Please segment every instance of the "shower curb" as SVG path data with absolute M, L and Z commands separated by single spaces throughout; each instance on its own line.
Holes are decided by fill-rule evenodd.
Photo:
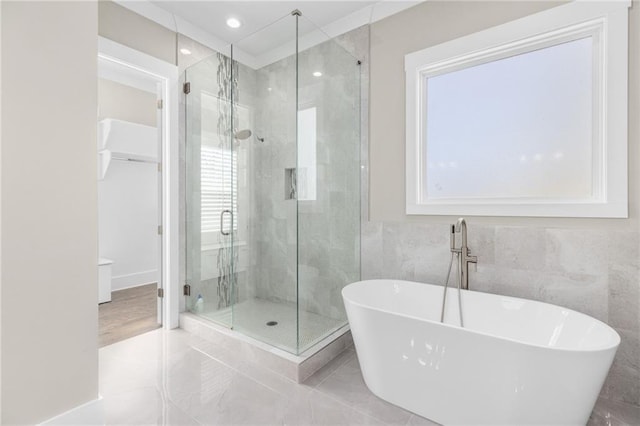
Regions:
M 301 383 L 344 351 L 353 345 L 351 333 L 348 325 L 342 327 L 318 343 L 299 355 L 295 355 L 214 323 L 191 313 L 186 312 L 180 314 L 180 328 L 198 337 L 221 346 L 237 354 L 247 362 L 266 368 L 297 383 Z

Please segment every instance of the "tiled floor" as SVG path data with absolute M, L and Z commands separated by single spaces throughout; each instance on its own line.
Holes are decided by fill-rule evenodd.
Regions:
M 367 390 L 361 378 L 355 352 L 349 349 L 302 384 L 296 384 L 268 370 L 259 368 L 243 362 L 238 356 L 181 330 L 157 330 L 100 349 L 100 393 L 104 397 L 106 424 L 249 425 L 348 425 L 367 424 L 434 425 L 429 422 L 377 398 Z
M 599 400 L 589 421 L 588 426 L 636 426 L 640 425 L 640 407 L 635 406 L 628 404 L 620 403 L 604 400 Z
M 302 384 L 296 384 L 270 371 L 243 362 L 238 356 L 181 330 L 156 330 L 100 349 L 100 392 L 104 399 L 106 424 L 239 425 L 358 425 L 363 424 L 430 425 L 434 423 L 380 400 L 368 391 L 362 379 L 354 350 L 349 349 Z M 589 425 L 640 425 L 640 410 L 630 406 L 615 405 L 601 401 Z
M 111 292 L 113 301 L 99 305 L 99 343 L 100 347 L 112 344 L 152 330 L 158 328 L 157 319 L 157 283 Z
M 278 303 L 271 301 L 257 298 L 253 298 L 234 305 L 233 307 L 215 311 L 197 314 L 210 319 L 220 324 L 233 324 L 234 330 L 289 352 L 294 353 L 302 352 L 307 349 L 345 324 L 346 320 L 337 320 L 302 310 L 298 311 L 296 304 L 282 302 Z M 274 326 L 266 325 L 269 321 L 274 321 L 278 324 Z

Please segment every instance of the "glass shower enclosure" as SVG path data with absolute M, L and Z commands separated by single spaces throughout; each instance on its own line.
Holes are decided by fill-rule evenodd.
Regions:
M 186 115 L 186 280 L 191 289 L 186 301 L 187 309 L 200 316 L 291 353 L 299 354 L 347 324 L 340 291 L 345 285 L 360 280 L 360 62 L 298 12 L 294 11 L 271 25 L 186 69 L 185 78 L 190 90 L 185 99 Z

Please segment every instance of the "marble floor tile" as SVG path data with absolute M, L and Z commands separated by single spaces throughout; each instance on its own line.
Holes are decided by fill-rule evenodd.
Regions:
M 429 420 L 417 415 L 413 414 L 410 418 L 407 424 L 407 426 L 438 426 L 439 424 Z
M 212 388 L 204 388 L 189 397 L 196 402 L 186 411 L 202 424 L 211 425 L 270 425 L 283 424 L 284 415 L 288 405 L 287 398 L 238 373 L 227 375 Z
M 319 391 L 336 399 L 345 402 L 359 411 L 379 419 L 388 424 L 406 424 L 412 414 L 409 412 L 384 401 L 372 394 L 366 386 L 362 378 L 357 358 L 353 358 L 337 369 L 334 373 L 316 387 Z
M 601 398 L 598 401 L 586 426 L 636 426 L 640 425 L 640 407 L 629 404 L 611 401 Z
M 162 395 L 161 391 L 154 387 L 144 387 L 104 397 L 105 424 L 110 425 L 144 425 L 151 424 L 174 425 L 198 425 L 199 423 Z
M 297 393 L 290 399 L 290 403 L 284 418 L 284 424 L 293 425 L 384 425 L 385 423 L 361 412 L 356 409 L 344 404 L 340 403 L 328 396 L 316 390 L 309 390 L 311 391 Z
M 351 346 L 320 369 L 313 374 L 313 375 L 303 382 L 304 385 L 314 387 L 321 383 L 336 371 L 336 370 L 347 362 L 352 360 L 356 358 L 355 349 Z
M 382 425 L 435 426 L 435 423 L 379 399 L 369 391 L 363 381 L 355 351 L 349 348 L 300 385 L 267 369 L 248 364 L 229 351 L 181 330 L 164 331 L 159 329 L 100 349 L 100 393 L 104 400 L 105 424 L 110 425 L 319 425 L 327 426 L 350 425 Z M 600 399 L 589 421 L 588 426 L 640 426 L 640 407 Z

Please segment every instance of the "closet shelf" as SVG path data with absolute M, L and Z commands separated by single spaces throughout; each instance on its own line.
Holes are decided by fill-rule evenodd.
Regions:
M 98 154 L 98 179 L 103 180 L 112 161 L 127 161 L 141 163 L 158 163 L 159 142 L 158 133 L 158 129 L 155 127 L 109 118 L 99 121 Z

